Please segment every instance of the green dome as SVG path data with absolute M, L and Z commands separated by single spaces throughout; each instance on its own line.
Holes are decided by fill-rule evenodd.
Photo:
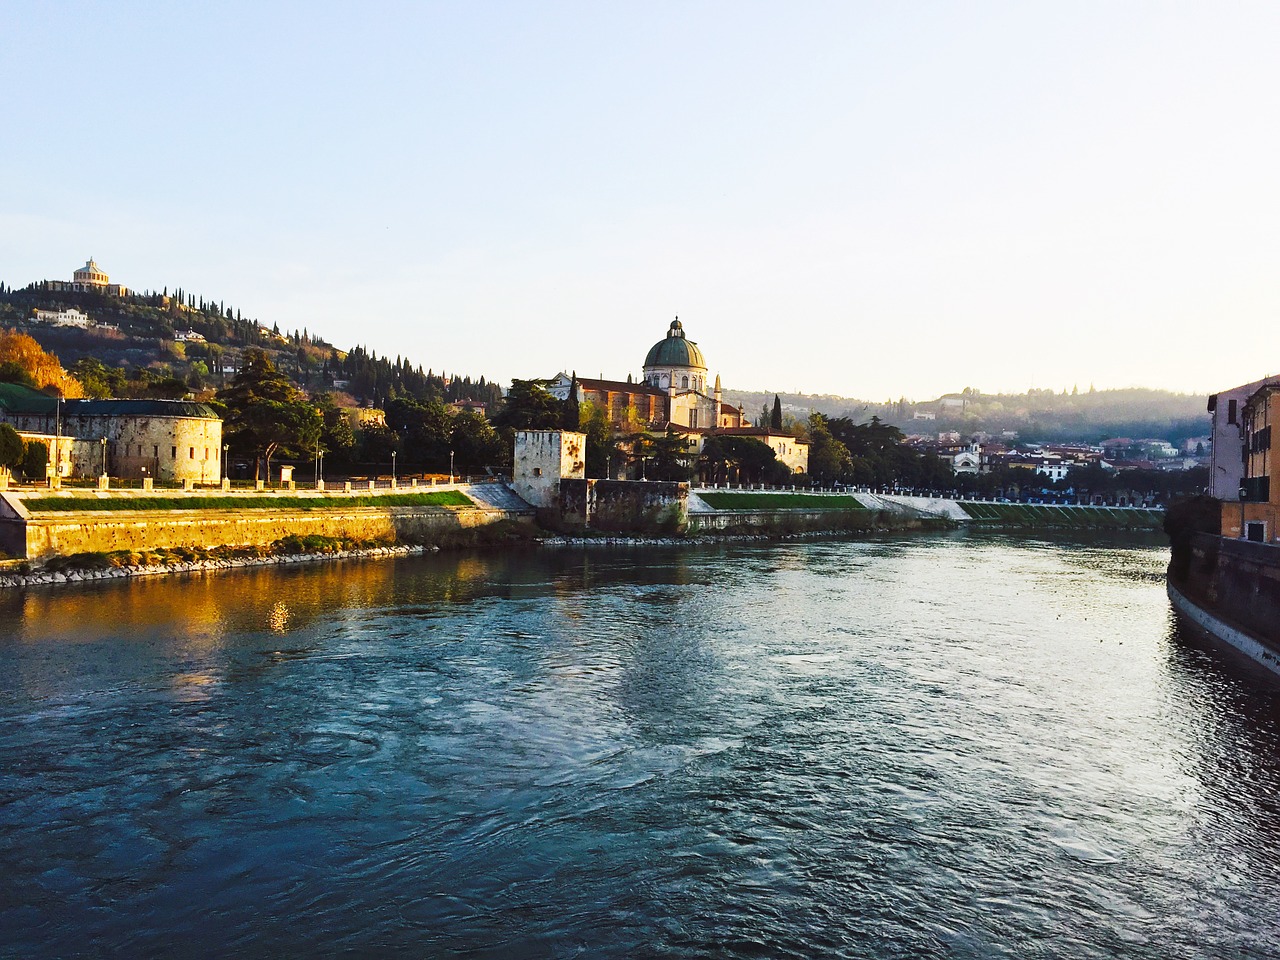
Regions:
M 705 360 L 696 343 L 687 339 L 680 322 L 677 318 L 671 324 L 665 339 L 657 343 L 649 350 L 644 362 L 644 368 L 674 366 L 706 368 Z

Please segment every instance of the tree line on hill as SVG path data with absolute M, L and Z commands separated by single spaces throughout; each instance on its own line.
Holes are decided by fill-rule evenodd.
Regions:
M 95 292 L 50 290 L 40 283 L 18 290 L 0 287 L 0 326 L 19 327 L 73 366 L 85 361 L 80 377 L 91 397 L 138 395 L 169 398 L 226 388 L 242 362 L 245 351 L 256 348 L 265 352 L 276 369 L 306 391 L 348 393 L 359 403 L 380 406 L 402 396 L 424 403 L 433 398 L 449 403 L 464 399 L 492 405 L 501 399 L 502 387 L 481 377 L 444 376 L 403 359 L 382 357 L 360 346 L 344 353 L 305 329 L 282 334 L 278 325 L 268 328 L 221 301 L 197 296 L 179 288 L 117 297 Z M 55 327 L 31 322 L 35 309 L 58 309 L 75 306 L 107 326 Z M 174 339 L 177 332 L 193 331 L 205 339 L 179 342 Z
M 968 386 L 962 391 L 922 403 L 903 399 L 872 402 L 832 395 L 780 394 L 786 417 L 803 421 L 811 413 L 863 422 L 876 418 L 909 434 L 926 434 L 953 430 L 967 436 L 983 432 L 997 437 L 1007 431 L 1017 434 L 1020 440 L 1032 442 L 1096 442 L 1118 436 L 1162 438 L 1176 443 L 1206 434 L 1205 397 L 1145 388 L 1059 391 L 1032 388 L 1023 394 L 987 394 Z M 771 394 L 746 391 L 725 391 L 724 400 L 752 409 L 766 408 Z

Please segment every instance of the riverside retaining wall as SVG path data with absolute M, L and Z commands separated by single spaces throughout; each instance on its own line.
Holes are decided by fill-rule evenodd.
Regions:
M 590 528 L 605 531 L 650 533 L 664 531 L 673 532 L 684 529 L 688 518 L 689 485 L 681 482 L 568 479 L 560 482 L 559 501 L 560 523 L 569 530 Z
M 136 551 L 166 547 L 266 546 L 290 535 L 424 543 L 506 519 L 530 519 L 507 511 L 477 507 L 423 506 L 398 507 L 348 506 L 336 498 L 312 509 L 146 510 L 73 511 L 30 514 L 20 504 L 5 494 L 0 505 L 0 547 L 8 556 L 36 560 L 53 556 L 92 552 Z
M 1280 546 L 1219 537 L 1208 534 L 1197 534 L 1192 538 L 1190 562 L 1186 576 L 1176 584 L 1194 602 L 1198 603 L 1214 614 L 1280 648 Z

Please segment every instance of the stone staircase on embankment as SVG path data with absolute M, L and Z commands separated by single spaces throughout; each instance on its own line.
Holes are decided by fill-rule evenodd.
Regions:
M 481 508 L 521 515 L 535 515 L 535 509 L 528 503 L 512 491 L 505 482 L 493 482 L 463 485 L 459 487 L 460 491 L 470 498 Z

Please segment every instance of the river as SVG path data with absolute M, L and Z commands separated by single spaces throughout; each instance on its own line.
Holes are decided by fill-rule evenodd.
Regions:
M 0 957 L 958 957 L 1274 957 L 1280 955 L 1280 713 L 1276 683 L 1179 630 L 1162 589 L 1167 550 L 1154 540 L 1023 541 L 990 533 L 931 537 L 675 548 L 600 548 L 365 561 L 12 592 L 0 595 Z

